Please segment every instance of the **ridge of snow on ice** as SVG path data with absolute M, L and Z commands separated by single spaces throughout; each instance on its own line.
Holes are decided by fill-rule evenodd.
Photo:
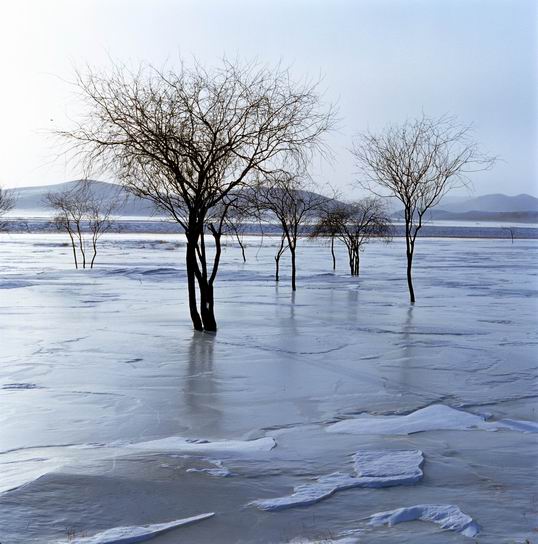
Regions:
M 500 429 L 506 429 L 527 432 L 538 432 L 538 424 L 534 422 L 513 420 L 486 421 L 485 417 L 460 410 L 441 404 L 435 404 L 419 409 L 407 415 L 390 415 L 384 416 L 364 415 L 356 418 L 340 421 L 327 427 L 327 432 L 359 434 L 396 435 L 406 435 L 425 431 L 444 430 L 461 430 L 478 429 L 490 431 L 496 431 Z
M 245 453 L 267 451 L 272 450 L 276 445 L 276 441 L 271 437 L 265 437 L 253 440 L 221 440 L 217 441 L 195 440 L 172 436 L 166 438 L 138 443 L 128 444 L 128 448 L 145 450 L 164 451 L 175 451 L 198 452 Z
M 456 505 L 434 505 L 424 504 L 401 508 L 389 511 L 378 513 L 371 516 L 369 524 L 374 526 L 385 525 L 392 526 L 402 522 L 411 521 L 426 521 L 438 524 L 443 529 L 454 531 L 468 537 L 474 537 L 479 533 L 480 527 L 470 516 L 464 513 Z
M 96 534 L 90 537 L 85 537 L 70 539 L 68 544 L 132 544 L 144 541 L 149 540 L 165 532 L 170 531 L 176 528 L 209 518 L 215 516 L 212 512 L 164 523 L 147 525 L 145 526 L 136 526 L 116 527 Z M 61 541 L 62 544 L 68 541 Z
M 311 505 L 331 496 L 338 491 L 356 487 L 378 488 L 412 484 L 417 482 L 424 476 L 421 467 L 424 460 L 423 453 L 419 450 L 374 451 L 360 450 L 353 456 L 356 475 L 351 475 L 337 472 L 319 477 L 312 483 L 302 484 L 295 487 L 292 494 L 276 498 L 255 500 L 251 503 L 260 509 L 271 511 L 294 507 Z

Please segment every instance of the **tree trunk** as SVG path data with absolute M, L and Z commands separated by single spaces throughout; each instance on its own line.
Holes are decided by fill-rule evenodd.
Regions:
M 296 250 L 295 246 L 290 246 L 291 257 L 292 273 L 292 291 L 296 291 Z
M 337 270 L 336 269 L 336 259 L 334 249 L 334 236 L 331 236 L 331 251 L 333 266 L 333 271 Z
M 97 253 L 97 244 L 95 239 L 92 240 L 93 250 L 93 254 L 90 265 L 90 268 L 93 269 L 94 263 Z
M 82 233 L 79 222 L 78 224 L 77 222 L 77 235 L 79 242 L 79 246 L 82 257 L 82 268 L 85 269 L 86 267 L 86 260 L 84 246 L 84 242 Z
M 71 232 L 72 231 L 68 231 L 69 236 L 71 241 L 72 248 L 75 267 L 77 270 L 78 268 L 78 261 L 77 257 L 75 241 Z
M 204 330 L 208 332 L 217 332 L 217 327 L 216 320 L 214 314 L 214 308 L 213 285 L 203 279 L 199 281 L 200 297 L 200 312 Z
M 190 316 L 195 330 L 203 331 L 203 324 L 197 309 L 196 290 L 196 279 L 195 275 L 196 261 L 196 237 L 187 236 L 186 261 L 188 292 Z
M 240 236 L 237 234 L 236 233 L 236 237 L 239 245 L 241 249 L 242 254 L 243 262 L 246 263 L 246 259 L 245 248 Z
M 352 276 L 359 276 L 359 249 L 353 247 L 348 248 L 350 271 Z
M 412 269 L 413 251 L 413 247 L 407 251 L 407 280 L 410 298 L 410 303 L 415 303 L 415 296 L 413 284 L 412 279 Z
M 411 304 L 415 303 L 415 296 L 412 278 L 412 265 L 414 249 L 414 240 L 418 231 L 418 227 L 413 234 L 411 229 L 412 215 L 412 211 L 406 208 L 405 210 L 406 246 L 407 268 L 406 272 L 409 294 Z
M 279 280 L 279 265 L 280 259 L 285 250 L 284 245 L 285 239 L 283 236 L 281 239 L 281 243 L 277 253 L 275 256 L 275 281 L 278 282 Z

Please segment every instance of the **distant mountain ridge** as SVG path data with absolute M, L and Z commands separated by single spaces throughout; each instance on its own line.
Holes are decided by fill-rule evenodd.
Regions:
M 538 212 L 538 199 L 528 194 L 520 194 L 515 196 L 511 196 L 496 193 L 498 194 L 489 194 L 471 198 L 462 202 L 452 203 L 445 204 L 441 203 L 438 208 L 448 212 L 456 213 L 477 212 Z
M 23 187 L 13 190 L 15 194 L 16 200 L 15 207 L 10 215 L 29 215 L 33 214 L 40 215 L 52 213 L 52 209 L 46 204 L 46 195 L 51 192 L 59 192 L 69 190 L 75 187 L 80 180 L 75 180 L 67 182 L 44 186 Z M 116 214 L 122 216 L 138 216 L 143 217 L 156 215 L 156 207 L 149 201 L 135 196 L 119 185 L 101 181 L 89 180 L 97 197 L 104 199 L 112 199 L 118 197 L 123 201 Z
M 538 222 L 538 198 L 525 194 L 510 196 L 503 194 L 488 194 L 470 198 L 458 196 L 449 196 L 430 212 L 427 219 L 474 221 L 499 221 Z M 19 216 L 46 215 L 53 212 L 44 201 L 47 193 L 67 190 L 75 186 L 78 180 L 53 185 L 18 188 L 14 190 L 17 199 L 16 204 L 10 216 Z M 162 214 L 151 202 L 128 193 L 124 188 L 116 184 L 92 180 L 93 189 L 100 198 L 114 198 L 118 193 L 125 202 L 117 212 L 118 216 L 149 217 Z M 402 214 L 398 211 L 392 215 L 396 218 L 400 218 Z

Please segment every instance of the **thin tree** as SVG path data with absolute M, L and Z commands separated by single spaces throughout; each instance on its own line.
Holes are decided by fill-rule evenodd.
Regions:
M 319 238 L 324 239 L 329 238 L 332 261 L 332 268 L 334 272 L 336 269 L 336 263 L 335 242 L 341 226 L 342 219 L 339 215 L 345 211 L 345 206 L 340 205 L 336 200 L 328 200 L 326 204 L 322 208 L 318 222 L 314 226 L 310 236 L 312 238 Z
M 88 263 L 87 254 L 88 248 L 91 248 L 92 254 L 89 264 L 90 268 L 94 267 L 97 254 L 98 241 L 104 233 L 110 230 L 113 225 L 112 215 L 120 203 L 119 193 L 105 197 L 100 197 L 94 190 L 90 181 L 82 179 L 73 186 L 58 192 L 49 192 L 45 197 L 45 201 L 55 212 L 53 222 L 58 230 L 66 231 L 70 239 L 75 268 L 79 269 L 79 253 L 81 267 L 85 269 Z
M 6 214 L 14 208 L 15 204 L 15 199 L 14 195 L 12 191 L 6 190 L 0 187 L 0 219 Z M 6 223 L 0 220 L 0 229 L 4 229 L 6 227 Z
M 297 245 L 299 237 L 305 234 L 320 214 L 324 203 L 328 199 L 313 191 L 314 187 L 307 176 L 301 173 L 293 173 L 282 170 L 265 177 L 259 182 L 252 193 L 253 206 L 258 212 L 258 216 L 269 220 L 275 219 L 280 226 L 282 234 L 280 246 L 275 257 L 276 265 L 276 282 L 279 277 L 279 261 L 286 248 L 290 250 L 291 257 L 291 277 L 292 291 L 296 291 L 296 257 Z
M 243 262 L 246 263 L 246 256 L 244 236 L 248 227 L 248 221 L 252 216 L 248 201 L 243 195 L 235 195 L 227 211 L 224 215 L 224 227 L 226 234 L 235 238 L 240 248 Z
M 374 239 L 381 239 L 389 242 L 391 238 L 391 221 L 382 199 L 369 197 L 349 204 L 337 204 L 330 210 L 326 212 L 315 227 L 312 233 L 312 237 L 327 236 L 341 240 L 347 248 L 351 276 L 360 276 L 360 255 L 367 243 Z
M 77 187 L 55 192 L 53 191 L 46 194 L 45 201 L 55 212 L 53 222 L 57 229 L 66 232 L 70 239 L 75 268 L 78 269 L 79 265 L 77 247 L 80 251 L 82 260 L 82 267 L 85 268 L 86 262 L 85 246 L 82 234 L 82 225 L 84 210 L 81 201 L 81 195 L 77 193 Z
M 411 303 L 416 302 L 412 276 L 412 269 L 416 238 L 423 225 L 426 212 L 437 204 L 448 191 L 469 184 L 469 173 L 490 168 L 496 159 L 485 156 L 480 152 L 477 144 L 471 139 L 470 128 L 457 123 L 454 118 L 446 116 L 436 119 L 423 116 L 419 119 L 406 121 L 401 125 L 390 126 L 385 131 L 378 134 L 367 133 L 358 137 L 354 143 L 352 151 L 362 176 L 358 183 L 378 196 L 387 196 L 396 198 L 402 203 L 404 210 L 407 268 L 407 281 Z
M 90 196 L 87 202 L 86 209 L 86 214 L 87 223 L 91 239 L 91 246 L 93 252 L 90 263 L 90 268 L 93 268 L 97 255 L 98 243 L 103 234 L 111 230 L 114 225 L 113 216 L 120 204 L 119 192 L 111 198 L 106 198 L 100 197 L 90 192 Z
M 197 64 L 191 70 L 183 66 L 178 70 L 163 70 L 142 66 L 134 73 L 120 67 L 105 75 L 90 71 L 76 79 L 89 112 L 74 129 L 63 133 L 74 143 L 74 149 L 90 168 L 114 173 L 121 183 L 136 195 L 149 199 L 181 225 L 186 235 L 186 264 L 190 315 L 195 330 L 217 331 L 214 309 L 214 284 L 220 259 L 220 238 L 228 207 L 224 202 L 231 194 L 251 184 L 257 171 L 271 172 L 286 156 L 303 157 L 322 150 L 322 135 L 333 125 L 333 111 L 323 106 L 316 84 L 294 82 L 287 70 L 239 64 L 225 60 L 218 69 L 208 70 Z M 212 210 L 219 206 L 224 214 L 215 224 Z M 205 236 L 210 234 L 214 243 L 210 252 Z

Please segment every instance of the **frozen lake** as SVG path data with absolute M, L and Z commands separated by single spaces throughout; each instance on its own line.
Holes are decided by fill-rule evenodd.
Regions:
M 118 537 L 105 532 L 118 527 L 155 525 L 209 513 L 214 515 L 154 536 L 154 544 L 211 543 L 363 542 L 376 544 L 473 542 L 500 544 L 534 542 L 537 524 L 537 349 L 538 240 L 421 239 L 417 244 L 415 280 L 418 303 L 411 308 L 406 290 L 403 240 L 366 247 L 360 279 L 348 276 L 345 254 L 340 249 L 337 273 L 332 273 L 328 247 L 303 241 L 298 257 L 298 292 L 291 294 L 286 254 L 282 259 L 280 285 L 272 280 L 276 239 L 248 238 L 246 265 L 237 246 L 227 243 L 216 286 L 216 310 L 220 329 L 216 336 L 192 332 L 186 301 L 183 236 L 177 235 L 111 235 L 105 239 L 95 270 L 74 271 L 65 237 L 49 234 L 0 235 L 0 330 L 0 543 L 5 544 L 72 542 L 119 542 Z

